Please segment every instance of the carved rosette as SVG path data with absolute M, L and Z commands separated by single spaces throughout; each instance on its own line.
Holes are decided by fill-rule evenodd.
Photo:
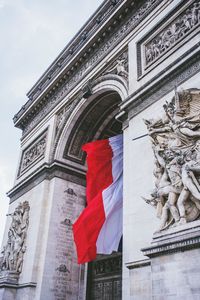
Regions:
M 200 214 L 200 112 L 200 90 L 196 89 L 191 89 L 179 92 L 175 91 L 175 95 L 171 101 L 163 106 L 163 117 L 155 119 L 144 120 L 148 130 L 152 145 L 155 161 L 154 178 L 155 176 L 155 187 L 149 199 L 144 200 L 157 208 L 157 216 L 162 220 L 157 231 L 160 231 L 169 227 L 180 225 L 196 220 Z
M 19 205 L 15 208 L 14 212 L 8 215 L 12 218 L 10 227 L 8 231 L 8 239 L 6 244 L 3 248 L 2 252 L 0 252 L 4 255 L 0 258 L 0 278 L 4 277 L 9 278 L 21 273 L 22 269 L 23 261 L 24 254 L 26 250 L 26 241 L 27 231 L 29 223 L 29 213 L 30 207 L 28 201 L 24 201 L 23 203 L 19 203 Z

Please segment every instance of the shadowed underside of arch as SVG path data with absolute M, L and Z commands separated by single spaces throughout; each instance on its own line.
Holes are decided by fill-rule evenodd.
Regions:
M 82 145 L 90 141 L 98 139 L 107 138 L 115 135 L 121 133 L 121 123 L 115 119 L 115 115 L 116 115 L 119 109 L 118 108 L 121 99 L 118 93 L 113 91 L 107 91 L 94 98 L 93 100 L 84 110 L 77 119 L 70 134 L 65 147 L 64 151 L 63 158 L 76 162 L 83 165 L 85 160 L 84 152 L 81 149 Z

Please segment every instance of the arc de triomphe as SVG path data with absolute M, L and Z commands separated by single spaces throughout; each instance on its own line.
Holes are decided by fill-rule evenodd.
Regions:
M 147 0 L 141 1 L 117 0 L 113 1 L 105 0 L 84 26 L 49 67 L 28 93 L 28 100 L 14 118 L 14 125 L 22 130 L 21 149 L 21 157 L 14 185 L 8 194 L 10 198 L 9 213 L 5 230 L 0 267 L 0 299 L 9 300 L 36 299 L 40 300 L 85 299 L 97 300 L 110 299 L 136 300 L 163 299 L 200 299 L 200 249 L 199 218 L 200 212 L 199 143 L 200 133 L 200 46 L 199 42 L 200 28 L 200 2 L 196 0 L 183 1 L 179 0 Z M 110 137 L 122 132 L 124 137 L 124 176 L 123 239 L 122 251 L 108 256 L 99 256 L 97 260 L 86 265 L 78 265 L 72 234 L 72 225 L 85 206 L 85 156 L 81 149 L 82 145 L 89 141 Z M 161 220 L 156 218 L 156 210 Z

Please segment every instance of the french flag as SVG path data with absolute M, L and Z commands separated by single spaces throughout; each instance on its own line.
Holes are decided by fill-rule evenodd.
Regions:
M 87 205 L 73 226 L 74 239 L 77 250 L 78 263 L 81 264 L 94 260 L 97 254 L 110 254 L 114 251 L 117 251 L 119 246 L 120 240 L 122 236 L 122 205 L 123 183 L 123 135 L 119 135 L 108 139 L 95 141 L 84 145 L 82 148 L 87 154 L 87 163 L 88 169 L 86 177 L 87 184 L 86 193 Z

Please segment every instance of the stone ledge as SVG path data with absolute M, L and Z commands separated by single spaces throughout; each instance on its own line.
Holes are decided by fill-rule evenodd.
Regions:
M 0 289 L 3 288 L 13 288 L 17 289 L 24 288 L 32 287 L 36 287 L 37 284 L 35 282 L 31 282 L 22 284 L 17 284 L 8 282 L 4 281 L 6 282 L 1 282 L 0 285 Z
M 85 186 L 85 173 L 83 169 L 79 169 L 67 164 L 57 161 L 53 161 L 55 162 L 51 164 L 45 163 L 40 166 L 34 171 L 12 188 L 7 194 L 7 195 L 10 199 L 10 203 L 14 202 L 14 201 L 28 191 L 33 188 L 40 183 L 45 180 L 50 180 L 55 177 L 79 184 L 83 186 Z
M 145 266 L 149 266 L 151 265 L 151 261 L 149 259 L 145 259 L 143 260 L 136 261 L 134 262 L 130 262 L 125 264 L 128 269 L 133 269 L 140 268 Z
M 200 248 L 200 221 L 198 220 L 193 222 L 180 226 L 176 227 L 175 227 L 154 235 L 153 237 L 152 246 L 144 248 L 141 249 L 144 255 L 148 256 L 149 258 L 164 255 L 162 254 L 167 254 L 189 250 L 189 249 Z

